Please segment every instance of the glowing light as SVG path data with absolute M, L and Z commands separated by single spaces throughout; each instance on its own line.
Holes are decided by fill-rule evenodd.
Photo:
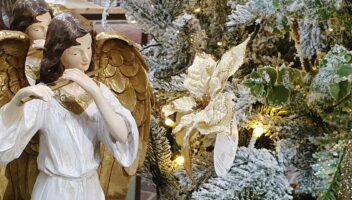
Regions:
M 135 20 L 130 21 L 131 24 L 136 24 L 138 22 Z
M 266 126 L 265 126 L 260 122 L 257 121 L 257 122 L 252 123 L 250 127 L 253 128 L 253 132 L 248 146 L 250 148 L 254 148 L 255 146 L 255 144 L 258 138 L 260 138 L 263 134 L 269 130 L 266 124 Z
M 175 160 L 178 166 L 179 164 L 179 166 L 183 165 L 185 160 L 183 156 L 178 156 Z
M 264 130 L 263 124 L 259 123 L 258 124 L 253 130 L 253 135 L 255 138 L 259 138 L 265 131 Z
M 254 128 L 253 133 L 254 137 L 258 138 L 263 135 L 264 131 L 264 128 L 261 126 L 257 126 L 259 127 Z
M 196 8 L 194 11 L 194 13 L 198 13 L 201 12 L 201 8 Z
M 172 128 L 175 127 L 175 122 L 169 118 L 167 118 L 164 123 L 165 123 L 165 125 Z
M 331 32 L 335 31 L 331 28 L 327 29 Z
M 218 47 L 219 46 L 222 46 L 224 44 L 221 42 L 217 42 Z

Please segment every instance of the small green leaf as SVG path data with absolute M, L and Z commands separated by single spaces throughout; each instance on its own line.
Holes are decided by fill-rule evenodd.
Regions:
M 342 64 L 341 66 L 340 64 L 338 71 L 337 69 L 337 74 L 341 77 L 345 77 L 351 75 L 352 75 L 352 64 Z
M 300 86 L 304 86 L 304 81 L 302 75 L 302 71 L 297 69 L 289 68 L 284 67 L 286 68 L 281 68 L 278 73 L 278 79 L 277 83 L 280 84 L 284 83 L 283 82 L 283 80 L 287 75 L 289 76 L 289 80 L 291 85 L 295 86 L 299 85 Z
M 339 83 L 334 83 L 330 85 L 329 86 L 329 92 L 332 97 L 337 101 L 341 100 L 342 99 L 348 95 L 349 95 L 351 91 L 351 87 L 347 80 Z
M 270 83 L 273 84 L 275 84 L 276 80 L 277 82 L 277 77 L 278 77 L 276 69 L 272 67 L 263 67 L 265 68 L 261 68 L 256 71 L 260 74 L 261 74 L 262 78 L 264 78 L 264 75 L 265 73 L 269 75 L 270 79 Z
M 249 79 L 261 79 L 262 78 L 260 74 L 256 71 L 254 71 L 250 74 Z
M 339 99 L 337 100 L 340 100 L 347 96 L 351 91 L 351 86 L 348 81 L 343 81 L 339 83 L 340 92 L 339 93 Z
M 348 63 L 352 61 L 352 55 L 348 54 L 347 53 L 344 57 L 346 62 L 348 62 Z
M 257 84 L 255 85 L 252 87 L 251 86 L 251 91 L 253 95 L 260 98 L 264 98 L 266 96 L 266 92 L 264 88 L 264 85 Z
M 329 85 L 329 92 L 332 97 L 337 101 L 339 100 L 339 97 L 340 87 L 338 83 L 334 83 L 334 84 Z
M 269 104 L 277 105 L 281 105 L 287 103 L 289 99 L 290 95 L 290 90 L 289 90 L 285 87 L 281 85 L 275 85 L 277 86 L 273 86 L 268 92 L 268 94 L 267 99 Z
M 247 79 L 242 82 L 246 87 L 250 88 L 254 86 L 256 84 L 251 80 L 253 79 Z

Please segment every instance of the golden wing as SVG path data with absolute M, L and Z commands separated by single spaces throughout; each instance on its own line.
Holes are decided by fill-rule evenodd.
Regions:
M 21 32 L 13 31 L 0 31 L 0 107 L 9 102 L 14 95 L 21 87 L 29 86 L 25 75 L 25 61 L 27 54 L 29 46 L 29 40 L 26 34 Z
M 107 85 L 119 100 L 123 106 L 130 110 L 136 121 L 139 132 L 139 144 L 138 157 L 131 167 L 123 168 L 118 164 L 110 153 L 102 146 L 102 164 L 99 171 L 101 183 L 107 198 L 121 198 L 127 193 L 129 177 L 135 175 L 138 168 L 142 166 L 145 158 L 149 136 L 151 109 L 151 102 L 152 92 L 147 75 L 148 68 L 136 47 L 134 42 L 121 34 L 116 32 L 105 32 L 97 35 L 96 64 L 97 68 L 105 69 L 97 75 L 97 80 Z M 121 185 L 121 183 L 126 183 L 126 185 Z
M 25 74 L 25 61 L 29 46 L 29 39 L 25 33 L 14 31 L 0 31 L 0 107 L 9 102 L 19 89 L 28 85 L 28 83 Z M 30 190 L 32 189 L 26 186 L 33 185 L 36 177 L 24 179 L 23 173 L 30 174 L 30 170 L 36 167 L 36 163 L 31 161 L 25 162 L 28 166 L 21 166 L 21 159 L 29 159 L 25 156 L 10 163 L 8 166 L 0 168 L 0 199 L 10 200 L 22 199 L 21 197 L 25 196 L 23 190 Z M 24 184 L 26 188 L 20 191 L 20 184 Z

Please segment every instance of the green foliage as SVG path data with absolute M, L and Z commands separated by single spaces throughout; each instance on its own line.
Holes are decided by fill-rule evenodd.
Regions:
M 151 122 L 151 131 L 148 144 L 148 148 L 146 158 L 144 165 L 149 172 L 152 176 L 152 180 L 155 184 L 157 189 L 158 196 L 162 195 L 166 190 L 170 196 L 178 197 L 179 187 L 174 183 L 178 182 L 172 174 L 174 167 L 171 159 L 172 157 L 171 145 L 167 137 L 167 130 L 163 127 L 159 125 L 157 121 L 154 118 Z
M 352 129 L 352 114 L 351 110 L 352 102 L 351 90 L 352 82 L 352 52 L 347 50 L 341 46 L 335 46 L 326 56 L 321 62 L 320 66 L 320 70 L 313 80 L 309 90 L 308 100 L 309 106 L 315 110 L 325 121 L 329 123 L 345 129 Z
M 299 70 L 291 68 L 285 67 L 276 68 L 270 67 L 264 67 L 258 69 L 250 74 L 243 82 L 244 85 L 250 88 L 252 94 L 256 97 L 262 100 L 271 105 L 284 105 L 289 103 L 291 95 L 293 91 L 304 86 L 303 72 Z
M 315 176 L 318 177 L 318 185 L 316 189 L 319 191 L 319 199 L 324 200 L 335 200 L 337 197 L 337 193 L 340 180 L 341 179 L 340 174 L 341 165 L 345 151 L 345 140 L 339 138 L 334 138 L 331 136 L 326 136 L 316 140 L 316 143 L 320 143 L 322 147 L 321 151 L 314 153 L 314 158 L 318 159 L 316 164 L 312 165 L 312 167 L 315 172 Z
M 334 98 L 334 100 L 338 102 L 341 100 L 342 100 L 347 97 L 350 93 L 351 88 L 351 84 L 346 80 L 342 80 L 341 82 L 333 83 L 332 82 L 329 86 L 329 91 L 330 95 Z M 337 66 L 336 71 L 336 76 L 337 74 L 340 78 L 344 78 L 349 76 L 352 75 L 352 64 L 341 64 Z

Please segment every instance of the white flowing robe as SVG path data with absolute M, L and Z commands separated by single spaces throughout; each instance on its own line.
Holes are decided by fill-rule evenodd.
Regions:
M 127 143 L 121 143 L 113 139 L 106 124 L 94 102 L 81 114 L 77 115 L 65 109 L 54 99 L 49 102 L 38 100 L 33 100 L 24 104 L 24 113 L 22 118 L 10 127 L 5 127 L 2 118 L 6 117 L 3 113 L 3 109 L 0 109 L 0 163 L 5 164 L 19 157 L 22 152 L 30 140 L 39 129 L 40 139 L 39 154 L 37 162 L 40 173 L 36 181 L 32 194 L 32 200 L 101 200 L 105 199 L 96 171 L 100 162 L 99 147 L 100 141 L 111 151 L 116 159 L 120 162 L 122 166 L 130 166 L 136 158 L 138 149 L 138 131 L 136 123 L 132 115 L 127 109 L 123 107 L 107 87 L 102 83 L 100 88 L 104 96 L 112 106 L 116 113 L 123 117 L 129 130 Z

